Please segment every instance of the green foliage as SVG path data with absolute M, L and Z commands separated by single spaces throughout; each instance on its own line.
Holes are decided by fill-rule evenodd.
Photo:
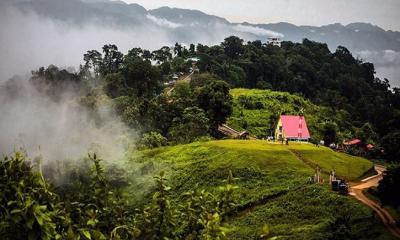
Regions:
M 400 193 L 398 189 L 400 182 L 400 164 L 395 164 L 397 165 L 391 165 L 384 173 L 383 178 L 379 183 L 378 189 L 378 193 L 383 204 L 387 204 L 392 205 L 398 207 L 400 206 Z
M 216 130 L 219 125 L 225 123 L 226 119 L 229 117 L 232 112 L 232 97 L 229 92 L 229 86 L 225 82 L 216 80 L 218 81 L 213 81 L 198 89 L 196 93 L 198 106 L 203 109 L 206 113 L 210 121 L 211 128 L 214 135 L 216 132 Z
M 384 136 L 381 141 L 381 145 L 384 151 L 384 154 L 386 157 L 388 159 L 395 162 L 399 162 L 400 160 L 400 147 L 399 149 L 400 143 L 400 131 L 393 131 Z
M 189 143 L 195 140 L 208 135 L 209 127 L 209 120 L 203 110 L 197 107 L 186 108 L 183 112 L 182 117 L 178 117 L 174 119 L 171 127 L 169 133 L 171 140 L 178 143 Z
M 140 145 L 147 148 L 154 148 L 164 146 L 168 145 L 167 144 L 167 139 L 160 134 L 161 133 L 154 132 L 151 132 L 143 134 L 141 141 L 140 140 L 141 144 Z
M 156 179 L 156 188 L 149 204 L 134 206 L 127 204 L 127 199 L 121 193 L 122 188 L 111 181 L 99 158 L 94 154 L 88 156 L 87 160 L 91 162 L 92 168 L 88 171 L 71 171 L 64 174 L 72 174 L 67 184 L 58 187 L 53 193 L 49 190 L 53 187 L 46 182 L 41 170 L 40 158 L 37 172 L 31 167 L 24 156 L 18 153 L 14 156 L 0 161 L 0 188 L 2 195 L 0 202 L 0 232 L 3 239 L 92 239 L 96 240 L 111 239 L 218 239 L 225 239 L 225 230 L 221 225 L 221 218 L 227 214 L 235 205 L 232 197 L 236 188 L 230 175 L 227 181 L 228 185 L 215 195 L 202 190 L 196 189 L 181 195 L 186 199 L 183 203 L 171 198 L 171 187 L 167 185 L 167 180 L 163 171 Z
M 133 229 L 137 229 L 137 236 L 141 239 L 196 239 L 202 240 L 211 239 L 225 239 L 225 230 L 221 225 L 222 223 L 220 217 L 228 213 L 227 209 L 221 208 L 221 199 L 227 195 L 226 190 L 221 190 L 217 196 L 203 190 L 196 189 L 182 194 L 183 203 L 175 203 L 171 197 L 172 188 L 167 185 L 167 180 L 164 172 L 160 172 L 160 176 L 156 177 L 157 186 L 157 190 L 152 196 L 151 203 L 144 208 L 143 213 L 138 216 L 137 223 Z M 236 205 L 225 198 L 224 202 L 228 205 L 234 206 Z M 234 185 L 229 185 L 230 190 L 229 195 L 233 194 L 232 190 L 236 188 Z
M 357 129 L 356 134 L 357 137 L 365 143 L 369 143 L 374 144 L 376 143 L 378 138 L 377 134 L 374 130 L 373 126 L 369 123 L 365 123 L 361 128 Z
M 327 121 L 323 126 L 323 139 L 326 146 L 328 146 L 333 143 L 337 143 L 337 137 L 338 127 L 336 123 L 329 121 Z
M 231 58 L 234 59 L 238 58 L 244 51 L 243 40 L 235 36 L 230 36 L 224 40 L 221 45 L 223 48 L 226 55 Z
M 1 194 L 0 203 L 0 234 L 3 239 L 60 239 L 61 235 L 57 233 L 57 223 L 62 222 L 64 214 L 56 196 L 48 190 L 49 187 L 40 173 L 34 173 L 31 166 L 25 160 L 25 156 L 17 152 L 14 156 L 0 161 L 0 190 Z
M 122 75 L 123 74 L 118 73 L 114 73 L 112 74 L 108 74 L 105 78 L 104 88 L 104 92 L 110 97 L 112 98 L 116 98 L 125 94 L 127 91 L 125 84 L 125 80 Z
M 171 50 L 169 47 L 165 46 L 160 49 L 152 52 L 153 60 L 155 61 L 159 64 L 163 63 L 172 59 L 172 55 Z
M 118 47 L 117 46 L 112 44 L 110 44 L 102 46 L 104 56 L 100 65 L 100 72 L 102 76 L 106 76 L 107 74 L 116 73 L 119 69 L 123 61 L 123 55 L 122 53 L 118 51 Z
M 352 215 L 351 206 L 345 202 L 340 202 L 336 205 L 335 205 L 333 213 L 334 213 L 334 219 L 330 222 L 328 226 L 328 230 L 330 233 L 330 235 L 328 239 L 334 240 L 338 239 L 349 240 L 357 238 L 352 234 L 352 227 L 354 224 L 354 220 Z

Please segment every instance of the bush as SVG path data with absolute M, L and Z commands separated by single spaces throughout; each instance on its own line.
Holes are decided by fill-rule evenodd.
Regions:
M 149 132 L 151 133 L 147 133 L 143 134 L 143 136 L 140 142 L 140 146 L 146 148 L 155 148 L 168 145 L 167 144 L 167 139 L 159 133 L 155 132 Z
M 44 180 L 43 175 L 33 172 L 30 164 L 25 160 L 25 156 L 17 152 L 14 156 L 0 161 L 0 190 L 1 194 L 0 203 L 0 234 L 3 239 L 51 239 L 60 235 L 56 233 L 56 222 L 63 216 L 56 196 L 50 192 L 49 187 Z
M 172 140 L 177 143 L 189 143 L 194 141 L 204 136 L 208 136 L 209 128 L 209 120 L 203 110 L 197 107 L 190 107 L 185 109 L 181 117 L 173 119 L 173 125 L 170 130 L 169 134 Z

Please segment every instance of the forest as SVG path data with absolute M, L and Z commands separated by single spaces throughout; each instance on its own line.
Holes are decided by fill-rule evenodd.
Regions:
M 177 43 L 173 48 L 165 47 L 152 52 L 138 48 L 132 49 L 124 56 L 115 45 L 108 45 L 103 48 L 103 53 L 93 50 L 86 53 L 84 57 L 85 62 L 79 73 L 81 79 L 92 84 L 101 84 L 95 81 L 101 79 L 106 94 L 117 102 L 117 109 L 125 121 L 141 128 L 143 133 L 154 131 L 159 133 L 170 140 L 176 141 L 171 134 L 173 122 L 181 121 L 183 111 L 189 107 L 198 107 L 208 119 L 210 126 L 208 133 L 216 137 L 216 126 L 224 122 L 231 113 L 231 100 L 228 93 L 229 88 L 268 89 L 281 92 L 287 92 L 306 98 L 316 105 L 332 109 L 332 115 L 348 115 L 340 122 L 333 120 L 329 127 L 334 133 L 334 138 L 326 143 L 344 141 L 343 137 L 356 138 L 375 144 L 384 151 L 384 157 L 393 160 L 398 158 L 399 154 L 398 148 L 400 139 L 400 89 L 390 87 L 388 80 L 376 78 L 373 64 L 357 59 L 344 47 L 339 47 L 332 54 L 326 44 L 315 42 L 305 39 L 301 43 L 283 42 L 281 47 L 264 44 L 259 41 L 245 43 L 242 39 L 231 36 L 219 45 L 213 46 L 196 45 L 191 44 L 188 48 Z M 197 66 L 201 74 L 194 76 L 194 80 L 188 84 L 180 83 L 170 97 L 162 94 L 164 84 L 170 81 L 172 75 L 181 72 L 186 73 L 192 64 L 193 58 L 198 59 Z M 221 99 L 204 102 L 212 96 L 220 96 L 217 92 L 223 92 Z M 155 117 L 152 111 L 157 111 L 157 119 L 151 119 Z M 129 104 L 129 113 L 125 110 Z M 216 106 L 209 106 L 211 101 Z M 160 109 L 155 110 L 156 104 Z

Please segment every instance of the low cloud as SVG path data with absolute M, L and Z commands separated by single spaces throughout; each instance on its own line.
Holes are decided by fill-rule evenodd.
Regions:
M 1 54 L 0 63 L 0 82 L 3 82 L 15 74 L 25 74 L 38 67 L 45 66 L 52 64 L 63 67 L 74 66 L 76 69 L 83 60 L 83 54 L 87 51 L 93 49 L 100 49 L 103 45 L 112 43 L 117 45 L 122 52 L 125 52 L 133 47 L 139 46 L 148 49 L 153 50 L 165 45 L 171 44 L 174 42 L 169 40 L 168 34 L 154 26 L 127 27 L 121 28 L 117 26 L 101 26 L 94 23 L 85 23 L 79 26 L 60 21 L 54 21 L 48 18 L 42 17 L 32 12 L 23 12 L 12 7 L 4 7 L 0 8 L 0 50 Z
M 269 30 L 263 28 L 251 26 L 240 24 L 237 25 L 232 28 L 236 31 L 245 33 L 249 33 L 260 36 L 275 37 L 283 38 L 284 36 L 283 34 Z
M 393 65 L 395 66 L 400 65 L 400 52 L 392 50 L 375 51 L 365 50 L 364 51 L 360 51 L 356 53 L 356 56 L 364 60 L 370 61 L 379 66 L 384 65 L 384 66 Z
M 184 26 L 183 25 L 178 23 L 175 23 L 166 19 L 160 18 L 158 18 L 150 14 L 148 14 L 146 15 L 147 19 L 148 19 L 154 23 L 162 27 L 165 27 L 173 29 L 180 27 Z
M 355 54 L 355 56 L 365 61 L 374 63 L 376 73 L 376 77 L 383 79 L 385 78 L 389 80 L 392 87 L 400 87 L 400 52 L 392 50 L 375 51 L 363 50 L 365 51 L 360 51 Z
M 57 101 L 38 91 L 28 79 L 20 77 L 16 77 L 0 85 L 0 110 L 1 114 L 0 123 L 1 134 L 0 139 L 0 154 L 9 154 L 21 148 L 31 156 L 43 155 L 45 161 L 76 159 L 86 155 L 90 151 L 99 153 L 103 158 L 115 160 L 121 158 L 128 146 L 123 138 L 134 138 L 134 132 L 125 126 L 114 113 L 111 104 L 104 103 L 95 110 L 90 110 L 78 105 L 79 96 L 64 85 L 61 99 Z

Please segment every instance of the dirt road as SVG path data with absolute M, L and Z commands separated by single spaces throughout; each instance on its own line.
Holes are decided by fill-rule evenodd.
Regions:
M 382 166 L 375 166 L 375 170 L 379 173 L 377 175 L 364 179 L 360 183 L 354 184 L 350 184 L 352 185 L 350 189 L 350 194 L 360 201 L 374 210 L 378 215 L 381 219 L 386 228 L 395 236 L 400 239 L 400 228 L 395 225 L 395 221 L 388 211 L 384 209 L 378 204 L 365 196 L 362 191 L 369 188 L 378 186 L 379 182 L 382 178 L 382 174 L 386 169 Z

